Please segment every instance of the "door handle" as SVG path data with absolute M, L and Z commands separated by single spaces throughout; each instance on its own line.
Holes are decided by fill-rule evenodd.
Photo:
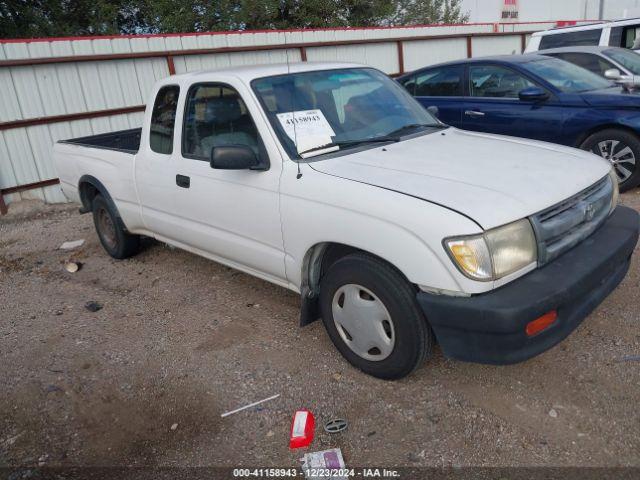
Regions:
M 464 112 L 466 116 L 475 117 L 481 117 L 485 116 L 485 113 L 478 111 L 471 110 L 467 110 Z
M 189 188 L 190 186 L 190 177 L 182 175 L 177 174 L 176 177 L 176 185 L 183 188 Z

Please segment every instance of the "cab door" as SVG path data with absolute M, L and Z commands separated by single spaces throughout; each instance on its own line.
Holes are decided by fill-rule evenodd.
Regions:
M 176 179 L 178 191 L 176 202 L 185 231 L 179 233 L 181 241 L 226 263 L 277 283 L 286 284 L 283 241 L 280 219 L 280 199 L 279 190 L 282 161 L 279 153 L 264 124 L 253 121 L 260 116 L 259 107 L 244 85 L 231 78 L 229 83 L 199 83 L 191 85 L 186 93 L 182 118 L 182 140 L 180 144 L 180 156 L 176 164 Z M 210 161 L 212 148 L 236 145 L 249 147 L 266 166 L 264 170 L 224 170 L 212 168 Z
M 468 66 L 468 95 L 462 114 L 462 128 L 475 131 L 521 137 L 558 143 L 563 143 L 563 127 L 565 115 L 565 109 L 552 95 L 546 100 L 539 102 L 520 101 L 519 92 L 527 88 L 539 86 L 519 71 L 503 65 L 484 64 L 472 64 Z

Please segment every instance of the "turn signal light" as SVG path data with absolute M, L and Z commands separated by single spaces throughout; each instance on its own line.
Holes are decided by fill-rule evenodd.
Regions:
M 549 327 L 554 324 L 557 319 L 557 310 L 553 310 L 532 321 L 527 324 L 525 329 L 527 336 L 532 336 L 537 334 L 543 331 Z

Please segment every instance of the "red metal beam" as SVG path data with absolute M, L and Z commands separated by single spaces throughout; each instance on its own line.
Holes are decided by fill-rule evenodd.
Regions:
M 59 178 L 54 178 L 56 179 L 51 179 L 42 181 L 5 188 L 0 190 L 0 195 L 6 195 L 20 192 L 33 189 L 42 188 L 49 186 L 55 185 L 60 183 Z
M 169 55 L 166 57 L 168 70 L 170 75 L 175 75 L 176 73 L 175 66 L 173 58 L 173 56 Z
M 472 36 L 470 35 L 466 37 L 466 42 L 467 58 L 472 58 L 473 53 L 472 46 Z
M 405 70 L 404 63 L 404 55 L 403 42 L 399 40 L 396 42 L 397 44 L 398 66 L 399 74 L 403 74 Z
M 102 117 L 106 116 L 123 114 L 144 111 L 145 107 L 143 104 L 134 106 L 87 112 L 83 112 L 44 117 L 39 117 L 30 119 L 18 120 L 0 123 L 0 131 L 9 129 L 54 123 L 65 121 L 70 121 Z
M 300 46 L 302 47 L 299 47 L 300 57 L 301 55 L 301 61 L 306 62 L 307 60 L 307 56 L 306 49 L 304 46 Z
M 8 210 L 3 197 L 2 193 L 0 193 L 0 215 L 6 215 L 8 212 Z
M 292 32 L 297 33 L 305 31 L 337 31 L 405 29 L 409 29 L 429 27 L 434 28 L 481 26 L 490 26 L 497 25 L 493 22 L 472 22 L 468 23 L 457 23 L 425 24 L 401 26 L 344 27 L 327 27 L 308 29 L 304 28 L 292 29 L 267 29 L 224 31 L 187 32 L 175 33 L 145 34 L 88 35 L 84 36 L 50 37 L 0 39 L 0 44 L 11 43 L 27 43 L 65 41 L 92 40 L 121 39 L 158 38 L 168 38 L 198 36 L 231 35 L 243 35 L 261 33 L 279 33 Z M 576 20 L 554 20 L 523 22 L 501 24 L 506 26 L 517 25 L 562 24 L 576 22 Z M 591 19 L 579 19 L 580 23 L 603 23 L 603 20 Z
M 531 32 L 486 33 L 455 34 L 408 37 L 346 40 L 341 41 L 298 43 L 266 45 L 225 47 L 202 49 L 176 50 L 151 52 L 134 52 L 114 54 L 102 54 L 74 56 L 16 59 L 0 61 L 0 67 L 8 67 L 95 61 L 123 60 L 145 58 L 168 57 L 223 53 L 231 53 L 251 51 L 258 51 L 279 50 L 291 48 L 297 48 L 324 47 L 354 45 L 387 43 L 447 39 L 467 37 L 469 43 L 469 38 L 480 37 L 507 36 L 534 33 Z
M 3 196 L 14 193 L 55 185 L 60 183 L 59 179 L 55 178 L 56 179 L 51 179 L 17 186 L 0 189 L 0 215 L 5 215 L 9 212 L 4 200 Z

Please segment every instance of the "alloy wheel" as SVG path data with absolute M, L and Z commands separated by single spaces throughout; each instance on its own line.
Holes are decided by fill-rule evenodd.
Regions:
M 606 140 L 598 142 L 591 150 L 596 154 L 601 156 L 607 160 L 613 165 L 618 177 L 619 183 L 626 181 L 634 173 L 636 166 L 636 158 L 631 148 L 624 143 L 618 140 Z

